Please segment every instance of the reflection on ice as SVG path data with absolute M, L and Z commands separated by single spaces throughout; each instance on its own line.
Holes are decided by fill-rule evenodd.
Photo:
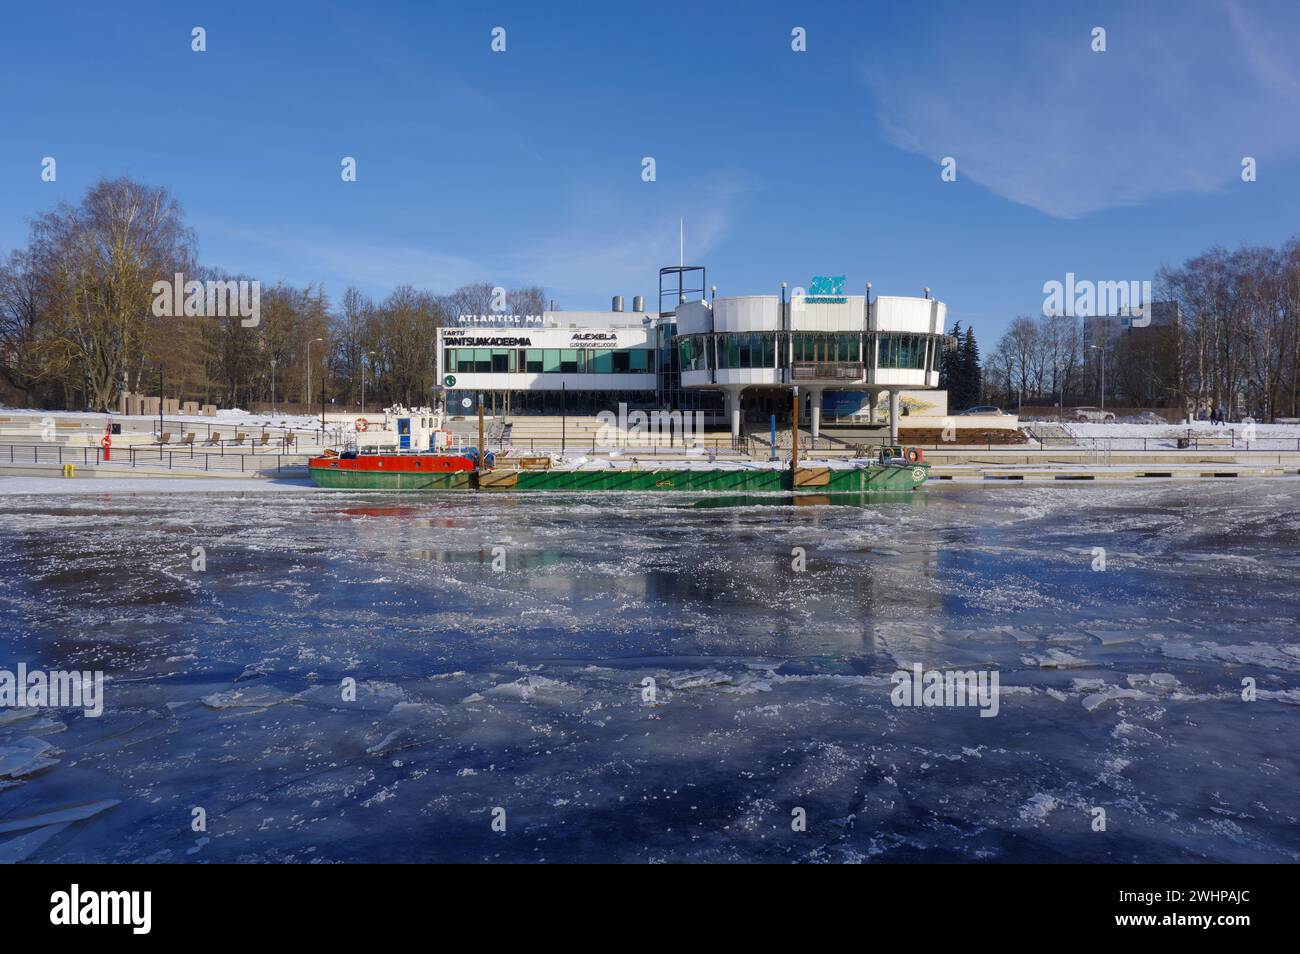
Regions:
M 67 861 L 408 860 L 880 860 L 1297 861 L 1295 736 L 1300 709 L 1295 572 L 1300 563 L 1300 486 L 1275 481 L 1258 485 L 946 488 L 868 501 L 575 495 L 561 498 L 278 494 L 0 497 L 0 665 L 105 670 L 105 714 L 96 720 L 65 710 L 0 710 L 0 860 Z M 997 671 L 1001 701 L 994 719 L 968 708 L 894 707 L 890 674 L 915 666 Z M 507 834 L 490 831 L 494 806 L 507 809 Z M 791 809 L 806 810 L 807 832 L 791 831 Z M 206 548 L 206 570 L 191 569 L 192 546 Z M 1092 570 L 1093 548 L 1107 549 L 1106 571 Z M 802 573 L 791 567 L 795 547 L 807 555 Z M 1093 830 L 1096 808 L 1105 808 L 1106 831 Z

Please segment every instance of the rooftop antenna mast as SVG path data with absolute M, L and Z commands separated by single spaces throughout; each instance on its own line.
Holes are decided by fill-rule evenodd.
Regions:
M 675 328 L 674 318 L 678 307 L 692 300 L 705 300 L 706 280 L 705 267 L 696 265 L 686 267 L 684 253 L 684 217 L 679 217 L 679 265 L 662 267 L 659 271 L 659 307 L 656 327 L 656 400 L 662 407 L 665 391 L 676 391 L 680 373 L 676 365 L 677 355 L 671 341 Z M 693 275 L 699 273 L 699 286 L 695 288 Z

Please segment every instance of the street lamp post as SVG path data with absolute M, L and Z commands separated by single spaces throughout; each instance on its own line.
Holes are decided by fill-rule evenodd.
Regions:
M 275 371 L 277 362 L 275 358 L 270 359 L 271 373 L 271 378 L 272 416 L 276 415 Z
M 311 365 L 311 344 L 315 342 L 323 342 L 323 338 L 319 338 L 310 339 L 307 343 L 307 384 L 305 405 L 309 414 L 310 412 L 312 396 Z
M 1056 393 L 1058 397 L 1057 405 L 1058 413 L 1058 423 L 1063 422 L 1063 386 L 1059 379 L 1059 362 L 1054 354 L 1053 363 L 1053 389 Z
M 1105 408 L 1105 351 L 1104 347 L 1096 345 L 1090 345 L 1091 350 L 1098 350 L 1100 353 L 1101 369 L 1100 382 L 1100 410 L 1104 412 Z
M 869 333 L 874 327 L 871 318 L 871 296 L 873 285 L 869 280 L 865 285 L 866 298 L 865 307 L 865 320 L 864 327 Z M 868 363 L 865 351 L 869 337 L 860 335 L 860 362 L 863 366 L 863 372 L 865 376 Z M 871 423 L 875 424 L 874 410 L 871 417 Z M 937 363 L 937 354 L 933 357 Z M 874 349 L 872 361 L 874 362 Z
M 361 364 L 361 413 L 363 417 L 366 410 L 365 394 L 366 374 L 365 376 L 366 364 L 364 357 Z M 373 350 L 365 353 L 373 357 L 375 353 Z
M 787 312 L 786 298 L 787 282 L 781 281 L 781 311 L 780 316 L 781 328 L 788 333 L 792 329 Z M 792 366 L 792 335 L 787 334 L 785 344 L 785 371 L 788 383 L 793 381 Z M 782 350 L 778 343 L 778 351 Z

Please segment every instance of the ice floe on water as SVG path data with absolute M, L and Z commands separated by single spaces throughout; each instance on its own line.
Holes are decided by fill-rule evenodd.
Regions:
M 1300 725 L 1300 647 L 1294 567 L 1300 566 L 1300 491 L 1228 486 L 941 488 L 868 506 L 697 506 L 691 497 L 384 496 L 304 493 L 0 495 L 0 666 L 105 670 L 105 713 L 0 707 L 0 861 L 152 861 L 687 860 L 874 861 L 1300 861 L 1297 729 Z M 911 668 L 999 676 L 999 712 L 986 719 L 975 706 L 896 706 L 894 673 Z M 206 570 L 191 569 L 192 546 L 206 548 Z M 1094 547 L 1107 548 L 1105 572 L 1092 568 Z M 792 548 L 805 549 L 806 569 L 792 570 Z M 505 835 L 490 827 L 497 808 L 507 818 Z

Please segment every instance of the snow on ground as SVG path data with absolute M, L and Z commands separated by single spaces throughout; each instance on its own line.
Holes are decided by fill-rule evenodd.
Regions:
M 1239 441 L 1244 440 L 1244 434 L 1253 426 L 1241 423 L 1214 425 L 1207 421 L 1196 421 L 1191 424 L 1153 424 L 1117 423 L 1111 424 L 1066 422 L 1062 424 L 1066 431 L 1076 437 L 1173 438 L 1188 436 L 1189 430 L 1193 437 L 1235 437 Z M 1300 424 L 1261 424 L 1253 425 L 1254 432 L 1261 438 L 1297 440 L 1300 436 Z
M 252 427 L 258 425 L 292 429 L 314 429 L 320 426 L 320 415 L 301 415 L 255 413 L 237 409 L 218 409 L 216 416 L 175 414 L 167 413 L 164 418 L 169 422 L 187 422 L 199 424 L 229 423 Z M 87 420 L 102 423 L 109 415 L 104 412 L 83 411 L 45 410 L 39 409 L 0 407 L 0 416 L 9 417 L 32 416 Z M 157 422 L 158 415 L 120 415 L 115 412 L 111 415 L 114 420 Z M 329 415 L 342 413 L 338 408 L 326 408 L 327 424 L 337 423 L 329 420 Z
M 1031 436 L 1031 446 L 1039 433 L 1044 436 L 1048 448 L 1080 447 L 1085 449 L 1138 450 L 1176 450 L 1178 439 L 1190 437 L 1201 442 L 1199 450 L 1283 450 L 1300 451 L 1300 424 L 1212 425 L 1206 421 L 1175 425 L 1167 424 L 1115 423 L 1111 424 L 1044 421 L 1022 423 L 1023 430 Z
M 99 477 L 67 479 L 58 477 L 0 476 L 0 496 L 31 495 L 54 496 L 64 495 L 105 494 L 184 494 L 296 492 L 320 490 L 307 478 L 263 478 L 259 479 L 182 477 L 168 478 Z

